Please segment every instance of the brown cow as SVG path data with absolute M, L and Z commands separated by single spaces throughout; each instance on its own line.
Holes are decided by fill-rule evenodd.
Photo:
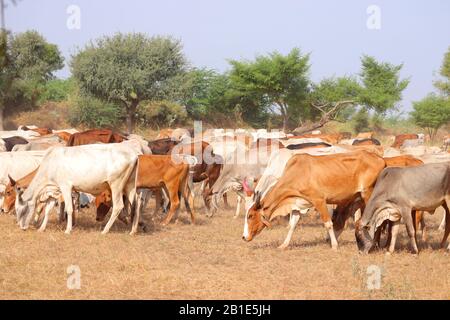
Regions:
M 68 142 L 67 141 L 67 146 L 74 146 L 90 144 L 101 143 L 119 143 L 127 139 L 119 134 L 115 133 L 111 130 L 107 129 L 94 129 L 72 134 Z
M 62 139 L 63 139 L 67 144 L 70 139 L 72 135 L 73 134 L 63 131 L 59 131 L 61 132 L 56 132 L 55 134 Z
M 175 212 L 178 208 L 180 204 L 179 193 L 183 197 L 186 208 L 190 214 L 192 223 L 196 222 L 193 208 L 193 200 L 191 187 L 189 181 L 190 169 L 190 165 L 183 163 L 177 163 L 172 160 L 172 156 L 168 155 L 141 155 L 138 159 L 136 171 L 136 176 L 135 185 L 137 190 L 142 189 L 157 188 L 161 187 L 165 188 L 170 200 L 170 208 L 167 216 L 161 224 L 166 226 L 171 220 Z M 133 225 L 131 234 L 136 233 L 143 199 L 142 198 L 143 193 L 138 191 L 136 210 L 133 219 Z
M 53 133 L 53 130 L 52 130 L 48 128 L 28 128 L 27 126 L 23 126 L 21 129 L 21 130 L 26 131 L 30 131 L 30 130 L 38 133 L 42 136 Z
M 279 248 L 285 249 L 288 245 L 301 213 L 312 207 L 318 211 L 330 236 L 332 248 L 336 250 L 338 245 L 333 229 L 333 224 L 326 204 L 337 204 L 346 203 L 360 196 L 367 203 L 378 176 L 385 166 L 385 161 L 380 157 L 372 153 L 364 151 L 359 152 L 318 156 L 314 156 L 307 154 L 296 154 L 288 162 L 281 177 L 261 200 L 261 193 L 255 194 L 255 203 L 248 209 L 245 221 L 243 239 L 249 242 L 266 227 L 270 225 L 269 221 L 277 216 L 291 213 L 289 232 L 284 242 Z
M 403 144 L 405 140 L 412 140 L 417 139 L 419 138 L 418 134 L 402 134 L 395 136 L 394 142 L 391 147 L 396 148 L 400 148 Z

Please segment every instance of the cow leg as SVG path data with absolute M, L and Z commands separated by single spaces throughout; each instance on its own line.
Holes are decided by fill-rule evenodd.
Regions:
M 444 235 L 443 239 L 441 243 L 441 247 L 444 248 L 446 242 L 450 232 L 450 211 L 447 204 L 444 203 L 443 206 L 445 210 L 445 214 L 444 218 L 446 223 L 445 228 Z M 450 242 L 446 250 L 449 250 L 450 252 Z
M 389 248 L 392 240 L 392 234 L 393 222 L 389 220 L 387 226 L 387 237 L 386 242 L 384 246 L 384 248 Z
M 446 230 L 445 229 L 446 223 L 446 214 L 444 213 L 443 217 L 438 229 L 442 231 Z
M 315 200 L 311 201 L 311 202 L 316 209 L 320 214 L 321 219 L 324 223 L 324 225 L 328 232 L 331 241 L 331 245 L 333 250 L 337 250 L 338 248 L 338 244 L 335 235 L 333 227 L 333 223 L 332 221 L 325 201 L 321 199 L 317 199 L 319 200 Z
M 145 199 L 143 199 L 143 191 L 141 190 L 137 192 L 136 193 L 136 205 L 134 209 L 134 215 L 132 215 L 132 228 L 130 234 L 131 235 L 133 235 L 137 233 L 137 230 L 139 222 L 140 217 L 140 213 L 142 209 L 142 205 L 145 201 Z
M 195 222 L 194 203 L 195 196 L 191 189 L 190 188 L 188 183 L 185 184 L 187 185 L 183 188 L 182 193 L 186 209 L 189 213 L 191 217 L 191 223 L 194 224 Z
M 66 220 L 65 211 L 65 203 L 64 201 L 60 201 L 59 204 L 59 208 L 58 221 L 61 223 L 65 221 Z
M 65 232 L 66 234 L 70 234 L 72 230 L 73 207 L 72 194 L 72 186 L 61 186 L 60 188 L 62 193 L 65 205 L 65 210 L 67 213 L 67 226 Z
M 299 211 L 295 210 L 293 211 L 292 211 L 290 215 L 289 226 L 289 230 L 287 236 L 284 241 L 278 248 L 279 249 L 284 249 L 288 247 L 292 237 L 293 233 L 298 222 L 300 217 L 300 215 Z
M 403 210 L 403 212 L 402 216 L 411 242 L 412 250 L 414 254 L 418 254 L 418 249 L 416 235 L 415 222 L 415 218 L 416 214 L 415 210 L 411 212 L 412 211 L 407 211 Z
M 389 246 L 388 253 L 391 254 L 394 252 L 395 248 L 395 246 L 399 230 L 400 225 L 400 221 L 394 221 L 396 222 L 392 222 L 391 232 L 391 238 Z
M 237 205 L 235 213 L 233 217 L 234 219 L 238 218 L 239 214 L 240 214 L 241 208 L 242 197 L 238 194 L 237 197 Z
M 158 214 L 160 207 L 161 209 L 162 193 L 162 188 L 158 188 L 154 190 L 155 200 L 155 207 L 153 215 L 156 216 Z
M 80 210 L 80 193 L 78 192 L 74 192 L 73 195 L 72 200 L 73 198 L 73 209 L 74 207 L 73 214 L 73 225 L 76 225 L 76 216 L 79 214 Z
M 175 212 L 178 208 L 180 203 L 178 195 L 178 187 L 174 188 L 173 186 L 167 186 L 167 190 L 169 194 L 170 202 L 170 208 L 168 213 L 166 217 L 161 224 L 164 226 L 170 223 L 171 220 Z
M 225 194 L 227 193 L 223 194 L 223 199 L 225 207 L 226 210 L 230 210 L 231 208 L 231 207 L 228 202 L 227 194 Z
M 103 235 L 108 233 L 111 227 L 117 218 L 124 207 L 122 190 L 121 186 L 119 186 L 111 185 L 112 199 L 112 213 L 108 222 L 104 228 L 102 232 Z
M 416 214 L 416 222 L 415 220 L 416 226 L 416 233 L 419 228 L 420 228 L 421 232 L 421 238 L 422 242 L 426 243 L 426 228 L 425 221 L 424 217 L 425 213 L 424 211 L 417 211 Z
M 44 218 L 42 223 L 38 231 L 41 232 L 45 231 L 49 216 L 51 211 L 54 207 L 56 203 L 56 199 L 52 199 L 46 204 L 45 209 Z

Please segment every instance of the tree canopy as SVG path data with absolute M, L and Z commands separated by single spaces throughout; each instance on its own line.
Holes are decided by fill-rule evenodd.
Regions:
M 306 100 L 309 82 L 309 54 L 303 55 L 298 48 L 294 48 L 287 55 L 283 55 L 277 52 L 273 52 L 267 55 L 258 55 L 254 61 L 244 61 L 230 60 L 231 67 L 230 78 L 234 91 L 236 95 L 248 96 L 252 94 L 266 97 L 269 106 L 276 106 L 281 114 L 283 119 L 283 129 L 285 130 L 288 126 L 288 122 L 293 109 L 300 108 L 302 103 Z
M 402 64 L 398 65 L 394 65 L 386 62 L 379 62 L 374 58 L 370 56 L 364 55 L 361 60 L 362 66 L 362 70 L 360 74 L 363 89 L 360 95 L 360 103 L 364 105 L 378 113 L 382 114 L 395 107 L 397 103 L 401 100 L 403 90 L 409 85 L 409 79 L 400 79 L 400 72 L 403 66 Z
M 433 94 L 430 94 L 420 101 L 413 103 L 414 110 L 411 114 L 415 123 L 419 126 L 426 129 L 429 135 L 432 140 L 434 139 L 438 129 L 442 126 L 450 122 L 450 99 L 431 93 Z
M 133 33 L 123 34 L 119 33 L 111 37 L 103 37 L 89 44 L 82 50 L 72 57 L 71 66 L 73 76 L 77 81 L 82 92 L 106 101 L 115 102 L 125 108 L 127 128 L 129 132 L 134 131 L 136 111 L 140 101 L 164 99 L 170 89 L 170 80 L 185 71 L 186 65 L 186 60 L 182 52 L 181 42 L 170 37 L 157 36 L 149 37 L 141 33 Z
M 442 78 L 443 79 L 436 80 L 434 84 L 440 91 L 441 92 L 448 97 L 450 97 L 450 47 L 449 47 L 444 57 L 444 59 L 441 67 L 439 73 Z
M 45 83 L 54 78 L 54 72 L 62 68 L 64 59 L 56 45 L 47 42 L 44 37 L 35 31 L 27 31 L 23 33 L 13 34 L 7 34 L 4 32 L 0 35 L 1 41 L 0 49 L 1 51 L 0 66 L 0 103 L 1 113 L 0 122 L 3 126 L 3 112 L 10 106 L 19 106 L 25 103 L 31 106 L 35 105 L 40 96 L 45 90 Z

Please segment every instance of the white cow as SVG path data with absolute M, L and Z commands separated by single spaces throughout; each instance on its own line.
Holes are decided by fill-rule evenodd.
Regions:
M 9 176 L 16 180 L 21 178 L 38 168 L 43 159 L 46 152 L 44 151 L 26 151 L 22 152 L 8 152 L 0 153 L 0 207 L 3 207 L 4 193 L 6 186 L 10 181 L 8 177 Z
M 69 234 L 72 229 L 72 216 L 73 210 L 72 191 L 84 192 L 96 195 L 100 194 L 109 185 L 112 195 L 112 214 L 102 233 L 106 234 L 124 207 L 123 196 L 125 195 L 131 205 L 135 198 L 134 173 L 138 155 L 143 154 L 142 144 L 135 140 L 129 140 L 121 143 L 111 144 L 96 144 L 71 147 L 57 147 L 50 149 L 44 158 L 33 180 L 25 191 L 17 193 L 16 204 L 16 213 L 19 226 L 26 231 L 39 202 L 47 202 L 51 207 L 59 196 L 58 192 L 63 196 L 67 213 L 67 227 L 65 233 Z M 45 211 L 46 216 L 43 223 L 47 221 L 50 210 Z M 50 194 L 46 199 L 45 194 Z

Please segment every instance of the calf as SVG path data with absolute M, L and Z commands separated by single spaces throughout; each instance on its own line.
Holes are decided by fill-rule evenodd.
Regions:
M 398 233 L 400 217 L 405 222 L 406 228 L 411 241 L 413 253 L 418 253 L 416 237 L 416 232 L 413 221 L 415 211 L 419 210 L 432 212 L 438 207 L 442 205 L 446 213 L 446 223 L 444 235 L 441 245 L 443 248 L 450 232 L 450 162 L 444 163 L 434 163 L 413 167 L 400 168 L 396 167 L 384 169 L 378 179 L 372 195 L 364 211 L 360 222 L 356 224 L 355 233 L 359 250 L 368 254 L 374 243 L 374 236 L 377 228 L 387 219 L 393 221 L 392 232 L 392 239 L 389 248 L 390 253 L 394 252 L 396 239 Z M 450 250 L 450 244 L 447 249 Z

